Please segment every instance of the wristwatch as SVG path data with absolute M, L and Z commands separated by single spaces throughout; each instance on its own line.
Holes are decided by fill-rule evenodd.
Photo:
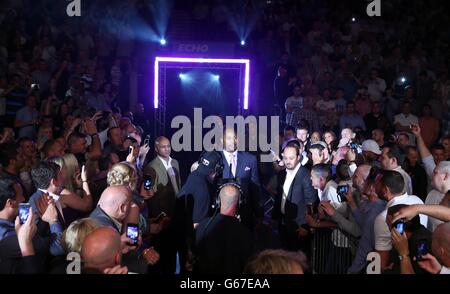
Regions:
M 404 259 L 409 258 L 409 255 L 400 255 L 398 256 L 400 261 L 402 261 Z

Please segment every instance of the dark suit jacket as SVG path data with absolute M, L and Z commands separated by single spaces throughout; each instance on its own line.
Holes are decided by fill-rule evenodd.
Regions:
M 196 266 L 200 274 L 236 274 L 242 272 L 247 260 L 252 253 L 252 233 L 234 217 L 226 216 L 218 213 L 217 215 L 202 221 L 199 225 L 196 231 L 196 245 L 195 252 L 198 257 L 198 262 Z
M 250 179 L 252 183 L 253 183 L 259 186 L 260 182 L 259 181 L 258 165 L 257 160 L 255 156 L 249 153 L 245 152 L 237 152 L 237 159 L 236 178 L 246 179 Z M 234 178 L 230 171 L 230 167 L 224 154 L 222 153 L 223 157 L 222 158 L 224 166 L 223 175 L 224 179 L 230 178 Z
M 103 211 L 100 206 L 97 206 L 91 213 L 89 217 L 89 218 L 93 219 L 101 226 L 108 226 L 114 228 L 120 235 L 121 233 L 121 232 L 115 223 L 112 218 Z
M 297 228 L 306 223 L 305 219 L 306 209 L 306 205 L 310 203 L 314 203 L 318 201 L 317 191 L 313 188 L 310 176 L 310 172 L 305 167 L 301 166 L 297 172 L 289 189 L 285 206 L 285 211 L 284 220 L 287 226 L 294 228 Z M 274 205 L 273 212 L 274 219 L 282 219 L 281 210 L 281 201 L 283 193 L 283 186 L 286 176 L 286 170 L 279 172 L 278 181 L 278 189 L 277 198 Z
M 56 234 L 52 233 L 50 229 L 50 225 L 46 222 L 39 218 L 37 220 L 37 234 L 44 239 L 48 239 L 52 241 L 50 245 L 50 250 L 54 256 L 65 254 L 65 251 L 61 245 L 62 232 Z M 39 190 L 38 190 L 30 197 L 29 202 L 33 210 L 33 212 L 37 214 L 38 210 L 37 208 L 36 201 L 45 193 Z M 64 230 L 66 228 L 65 221 L 57 208 L 58 219 L 58 223 L 62 226 L 61 230 Z
M 163 210 L 170 217 L 172 217 L 174 212 L 176 196 L 170 180 L 170 178 L 165 167 L 161 161 L 157 156 L 144 169 L 144 174 L 149 174 L 145 172 L 150 168 L 154 169 L 156 173 L 156 178 L 155 182 L 156 186 L 156 192 L 154 196 L 148 201 L 149 213 L 149 217 L 157 217 Z M 172 158 L 171 164 L 174 170 L 175 170 L 177 183 L 179 190 L 180 190 L 181 181 L 180 178 L 179 166 L 178 161 Z
M 37 190 L 30 198 L 29 203 L 33 209 L 33 213 L 38 211 L 37 207 L 36 202 L 44 193 L 43 191 Z M 49 227 L 48 223 L 45 222 L 40 219 L 38 219 L 38 223 L 37 224 L 39 233 L 42 233 L 46 231 L 49 231 Z M 64 228 L 66 227 L 64 218 L 63 218 L 58 209 L 57 208 L 58 220 L 58 221 L 62 226 Z
M 251 228 L 253 227 L 255 218 L 264 216 L 261 202 L 261 191 L 257 158 L 252 154 L 245 152 L 238 152 L 237 154 L 236 178 L 241 179 L 241 186 L 243 194 L 241 204 L 239 208 L 239 212 L 241 216 L 242 223 Z M 223 174 L 223 179 L 233 178 L 230 167 L 224 154 L 222 152 L 222 159 L 224 167 Z

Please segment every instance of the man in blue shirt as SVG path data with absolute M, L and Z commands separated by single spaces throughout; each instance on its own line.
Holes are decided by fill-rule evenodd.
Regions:
M 374 231 L 374 226 L 375 218 L 385 209 L 386 203 L 384 200 L 379 199 L 375 191 L 375 181 L 380 171 L 378 168 L 367 165 L 361 165 L 356 169 L 352 178 L 353 186 L 357 188 L 361 195 L 365 195 L 369 198 L 365 201 L 361 201 L 357 207 L 355 200 L 352 195 L 352 189 L 350 189 L 346 196 L 349 206 L 354 217 L 361 229 L 362 234 L 361 236 L 356 254 L 351 266 L 348 270 L 348 273 L 353 274 L 363 273 L 367 264 L 367 255 L 374 250 L 375 246 Z

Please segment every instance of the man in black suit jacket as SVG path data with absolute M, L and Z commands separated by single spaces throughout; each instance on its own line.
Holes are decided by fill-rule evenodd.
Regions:
M 238 274 L 242 272 L 247 260 L 252 253 L 253 244 L 252 243 L 252 234 L 236 217 L 240 194 L 238 188 L 230 184 L 226 184 L 219 192 L 220 202 L 220 213 L 216 214 L 200 223 L 196 231 L 196 244 L 195 251 L 197 258 L 195 270 L 202 274 Z
M 236 132 L 232 129 L 225 129 L 224 134 L 224 149 L 222 153 L 223 157 L 222 159 L 224 167 L 223 174 L 223 178 L 226 179 L 235 178 L 240 180 L 241 188 L 243 192 L 241 204 L 239 208 L 239 213 L 243 224 L 252 230 L 254 226 L 256 218 L 263 218 L 263 212 L 260 200 L 261 191 L 260 186 L 257 158 L 253 155 L 247 152 L 237 151 L 238 137 L 237 139 Z
M 286 167 L 286 170 L 280 172 L 278 180 L 278 196 L 274 206 L 273 213 L 274 218 L 279 219 L 280 229 L 280 236 L 283 246 L 290 250 L 296 250 L 300 249 L 308 253 L 309 246 L 307 237 L 308 233 L 304 227 L 306 223 L 305 219 L 305 215 L 307 211 L 307 205 L 312 204 L 318 201 L 317 194 L 312 185 L 309 172 L 305 167 L 301 166 L 301 156 L 297 146 L 288 144 L 283 151 L 283 160 Z

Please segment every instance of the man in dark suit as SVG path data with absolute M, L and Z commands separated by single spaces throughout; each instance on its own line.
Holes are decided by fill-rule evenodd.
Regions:
M 216 214 L 200 223 L 196 231 L 196 243 L 195 252 L 197 257 L 197 262 L 195 270 L 202 274 L 234 274 L 241 273 L 247 260 L 252 253 L 252 234 L 245 226 L 241 224 L 237 218 L 237 211 L 240 195 L 239 189 L 231 184 L 227 184 L 221 188 L 219 193 L 220 201 L 220 213 Z
M 42 217 L 38 218 L 37 222 L 38 232 L 37 234 L 45 238 L 50 237 L 55 231 L 57 236 L 57 240 L 61 241 L 62 235 L 62 231 L 66 226 L 62 206 L 59 200 L 59 192 L 61 189 L 63 182 L 61 168 L 55 163 L 47 161 L 43 161 L 31 170 L 31 175 L 34 185 L 38 190 L 30 197 L 29 202 L 35 214 L 42 215 L 50 203 L 55 206 L 58 218 L 50 223 L 42 219 Z M 64 251 L 59 241 L 51 244 L 50 251 L 53 255 L 63 255 Z
M 144 175 L 148 176 L 155 175 L 154 181 L 154 196 L 148 200 L 149 218 L 157 218 L 162 212 L 166 213 L 168 218 L 172 220 L 175 207 L 176 195 L 179 191 L 181 182 L 179 165 L 178 161 L 170 157 L 171 151 L 171 147 L 169 139 L 165 137 L 158 137 L 155 141 L 155 149 L 157 156 L 144 168 Z M 176 248 L 174 242 L 174 229 L 170 224 L 164 228 L 158 223 L 151 224 L 152 233 L 157 233 L 152 240 L 155 248 L 161 255 L 160 265 L 162 273 L 173 274 L 176 268 Z
M 273 213 L 274 218 L 279 219 L 280 232 L 280 236 L 283 246 L 289 250 L 296 250 L 300 249 L 308 253 L 309 246 L 307 237 L 308 233 L 305 227 L 306 222 L 305 215 L 307 212 L 307 205 L 312 204 L 318 201 L 317 194 L 312 185 L 309 171 L 301 165 L 301 156 L 298 146 L 292 144 L 288 144 L 283 151 L 283 161 L 287 169 L 280 172 L 278 179 L 278 196 L 274 206 Z
M 224 170 L 223 171 L 223 178 L 226 179 L 235 178 L 240 180 L 240 184 L 243 192 L 241 204 L 239 208 L 239 213 L 241 218 L 241 222 L 250 229 L 253 230 L 256 218 L 262 218 L 263 213 L 260 201 L 260 197 L 261 193 L 260 186 L 257 158 L 248 152 L 238 151 L 238 139 L 235 131 L 230 128 L 225 129 L 223 138 L 224 142 L 223 159 Z

